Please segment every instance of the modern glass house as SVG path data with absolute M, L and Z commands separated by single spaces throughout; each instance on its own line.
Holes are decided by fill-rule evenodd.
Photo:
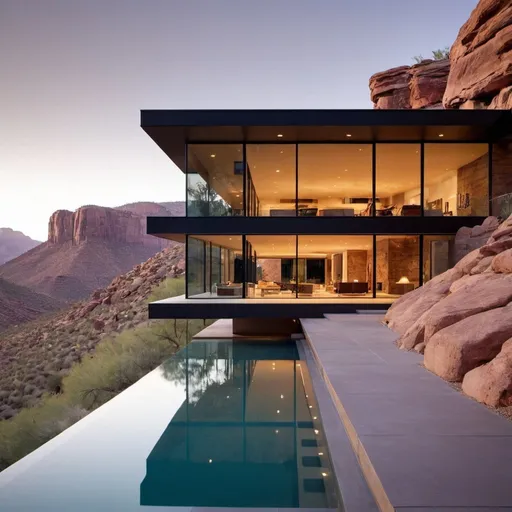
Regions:
M 492 211 L 493 198 L 512 192 L 512 114 L 508 111 L 475 110 L 146 110 L 141 112 L 141 126 L 186 176 L 186 217 L 149 217 L 147 233 L 186 243 L 186 296 L 150 304 L 150 317 L 223 318 L 303 317 L 361 309 L 383 309 L 404 294 L 450 268 L 455 262 L 453 239 L 459 227 L 479 225 Z

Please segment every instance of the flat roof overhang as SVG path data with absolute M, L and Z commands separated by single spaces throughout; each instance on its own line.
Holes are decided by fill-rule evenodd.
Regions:
M 186 234 L 195 235 L 259 235 L 301 235 L 305 234 L 340 235 L 387 235 L 391 234 L 416 235 L 420 234 L 443 235 L 455 234 L 460 227 L 473 227 L 482 223 L 486 217 L 406 217 L 402 217 L 219 217 L 147 217 L 147 233 L 159 237 L 184 243 Z
M 447 142 L 491 142 L 499 139 L 510 133 L 512 125 L 512 112 L 504 110 L 367 110 L 141 110 L 141 126 L 156 143 L 181 170 L 185 172 L 185 144 L 194 142 L 215 143 L 249 143 L 354 142 L 410 142 L 414 141 Z M 441 132 L 444 138 L 438 137 Z
M 148 304 L 149 319 L 203 319 L 242 318 L 323 318 L 325 314 L 348 313 L 355 313 L 359 310 L 372 311 L 378 311 L 387 310 L 393 302 L 391 299 L 367 298 L 368 299 L 348 298 L 343 300 L 335 299 L 328 299 L 324 300 L 303 298 L 281 299 L 253 299 L 249 298 L 223 299 L 219 298 L 209 299 L 187 299 L 183 296 L 178 296 Z

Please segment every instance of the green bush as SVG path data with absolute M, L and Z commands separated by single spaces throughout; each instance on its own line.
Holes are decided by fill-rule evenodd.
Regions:
M 97 345 L 96 350 L 73 366 L 69 374 L 61 380 L 60 376 L 50 375 L 48 389 L 54 393 L 59 389 L 61 394 L 45 394 L 40 404 L 31 408 L 24 409 L 13 418 L 6 421 L 0 421 L 0 470 L 6 467 L 35 449 L 132 384 L 159 365 L 188 342 L 193 336 L 212 321 L 194 320 L 170 320 L 157 322 L 124 331 L 114 338 L 106 338 Z M 17 392 L 13 392 L 14 399 L 18 400 Z
M 154 289 L 149 297 L 148 302 L 152 302 L 168 298 L 185 294 L 185 281 L 183 276 L 176 278 L 170 278 L 166 279 L 159 285 Z

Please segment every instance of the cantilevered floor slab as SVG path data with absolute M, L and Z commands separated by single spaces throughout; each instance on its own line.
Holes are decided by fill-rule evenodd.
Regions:
M 149 303 L 149 318 L 154 319 L 177 318 L 203 318 L 207 319 L 232 318 L 322 318 L 324 314 L 355 313 L 359 310 L 380 310 L 387 309 L 393 302 L 395 298 L 372 298 L 344 297 L 329 299 L 322 297 L 314 298 L 253 298 L 249 299 L 235 298 L 188 299 L 184 295 Z
M 445 382 L 422 367 L 422 356 L 398 350 L 393 344 L 397 335 L 380 323 L 378 315 L 331 315 L 329 319 L 302 319 L 302 325 L 368 482 L 382 510 L 417 511 L 421 510 L 454 511 L 512 510 L 512 423 L 458 392 Z

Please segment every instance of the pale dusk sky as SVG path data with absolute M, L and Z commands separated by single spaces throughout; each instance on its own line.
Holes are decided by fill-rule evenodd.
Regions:
M 35 0 L 0 0 L 0 227 L 11 227 L 41 241 L 46 240 L 48 217 L 57 209 L 73 210 L 87 203 L 111 207 L 134 201 L 168 201 L 184 199 L 184 176 L 139 127 L 139 109 L 191 108 L 372 108 L 367 81 L 372 74 L 392 67 L 413 63 L 413 55 L 430 56 L 432 50 L 451 45 L 478 0 L 285 0 Z

